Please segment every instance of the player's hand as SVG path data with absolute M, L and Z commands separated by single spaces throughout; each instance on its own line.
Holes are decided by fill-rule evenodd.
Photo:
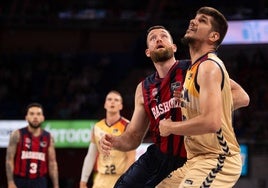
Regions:
M 113 139 L 113 135 L 109 134 L 105 134 L 100 140 L 99 142 L 101 150 L 101 151 L 103 154 L 108 156 L 109 154 L 110 156 L 110 151 L 112 148 Z
M 82 181 L 80 181 L 80 185 L 79 188 L 88 188 L 87 185 L 87 183 Z
M 160 136 L 161 136 L 165 137 L 170 135 L 171 134 L 170 127 L 171 127 L 170 123 L 172 122 L 171 118 L 167 119 L 160 120 L 159 125 Z
M 10 181 L 12 182 L 8 182 L 8 188 L 17 188 L 17 187 L 14 182 L 15 181 Z
M 181 96 L 182 95 L 181 91 L 177 90 L 176 89 L 173 93 L 173 97 L 179 102 L 180 102 Z

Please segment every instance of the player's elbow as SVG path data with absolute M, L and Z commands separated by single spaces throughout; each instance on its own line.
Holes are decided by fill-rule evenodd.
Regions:
M 245 107 L 248 106 L 250 102 L 250 98 L 248 94 L 246 94 L 245 96 L 244 94 L 243 101 L 243 106 L 241 107 Z
M 138 148 L 138 146 L 142 143 L 142 139 L 138 137 L 136 137 L 132 139 L 132 142 L 130 148 L 129 146 L 129 150 L 133 150 Z
M 248 94 L 246 92 L 245 94 L 240 96 L 237 100 L 234 101 L 234 110 L 238 109 L 242 107 L 246 107 L 248 106 L 250 102 L 250 98 Z
M 208 133 L 216 133 L 221 127 L 221 122 L 220 118 L 213 118 L 209 120 L 207 124 L 207 127 Z

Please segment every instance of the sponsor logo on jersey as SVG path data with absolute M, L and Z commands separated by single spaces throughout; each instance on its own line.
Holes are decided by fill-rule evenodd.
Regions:
M 29 149 L 30 149 L 31 145 L 31 139 L 29 138 L 25 138 L 24 143 L 25 141 L 25 147 Z
M 45 154 L 41 152 L 27 151 L 22 151 L 21 155 L 21 159 L 35 159 L 43 161 L 45 161 Z
M 179 108 L 179 101 L 175 98 L 171 98 L 170 100 L 159 104 L 151 108 L 151 110 L 156 120 L 160 115 L 167 113 L 166 112 L 170 111 L 171 108 Z

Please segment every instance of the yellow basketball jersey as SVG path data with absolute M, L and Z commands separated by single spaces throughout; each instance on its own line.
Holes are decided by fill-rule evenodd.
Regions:
M 193 157 L 204 154 L 210 154 L 215 155 L 223 154 L 227 155 L 232 154 L 236 154 L 240 152 L 240 148 L 236 139 L 232 124 L 232 115 L 233 103 L 231 90 L 229 76 L 223 63 L 217 56 L 215 53 L 208 53 L 193 64 L 191 66 L 187 72 L 184 84 L 182 104 L 182 109 L 183 119 L 190 119 L 195 117 L 200 114 L 199 98 L 199 89 L 196 80 L 199 65 L 203 62 L 209 59 L 213 61 L 218 64 L 222 71 L 223 78 L 221 95 L 222 99 L 222 107 L 221 129 L 217 133 L 211 133 L 200 135 L 189 136 L 185 136 L 185 143 L 187 154 L 188 159 L 191 159 Z
M 126 168 L 127 160 L 127 156 L 125 152 L 123 152 L 116 150 L 111 150 L 110 155 L 108 156 L 104 156 L 103 154 L 99 153 L 97 164 L 97 170 L 99 173 L 106 174 L 122 174 L 125 172 Z M 96 123 L 93 130 L 94 132 L 92 140 L 92 142 L 96 144 L 98 148 L 98 152 L 100 149 L 99 141 L 104 134 L 109 133 L 107 134 L 112 134 L 118 136 L 122 134 L 125 130 L 127 125 L 129 122 L 128 120 L 122 117 L 117 122 L 110 126 L 107 125 L 104 119 Z

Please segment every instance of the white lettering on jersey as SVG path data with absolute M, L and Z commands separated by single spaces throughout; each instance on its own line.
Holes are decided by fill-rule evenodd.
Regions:
M 45 153 L 40 152 L 26 151 L 22 151 L 21 159 L 39 159 L 37 160 L 45 161 Z
M 170 111 L 171 108 L 179 108 L 179 101 L 175 98 L 173 98 L 168 101 L 161 103 L 151 108 L 151 110 L 153 114 L 155 119 L 156 119 L 161 115 L 169 111 Z

